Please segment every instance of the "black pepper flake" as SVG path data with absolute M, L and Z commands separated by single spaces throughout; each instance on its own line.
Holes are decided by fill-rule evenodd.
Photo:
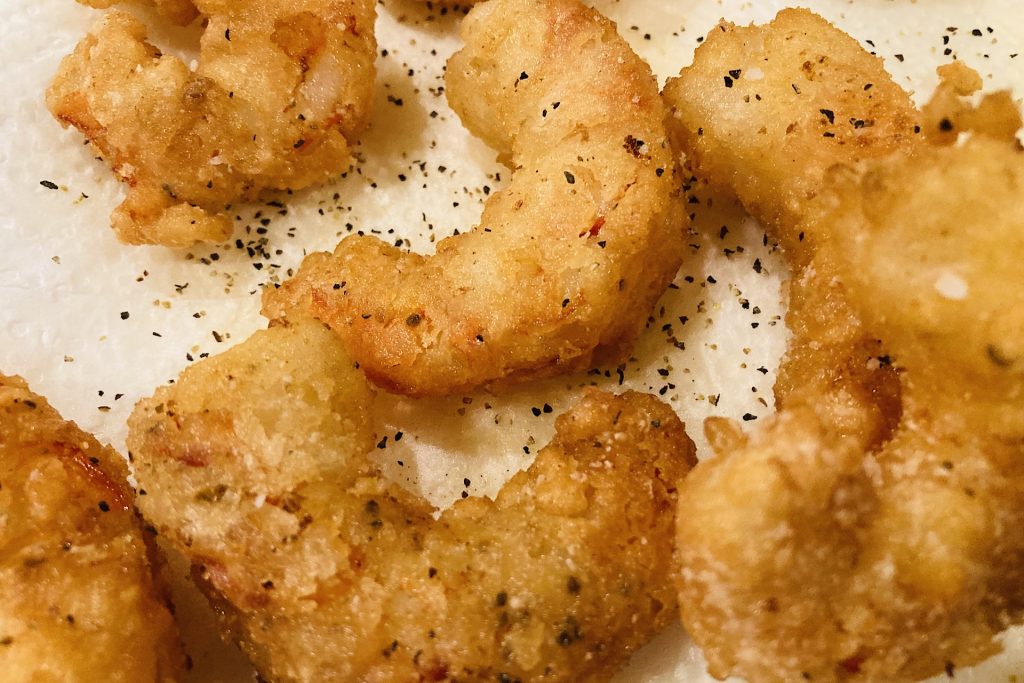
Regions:
M 569 576 L 566 585 L 567 591 L 571 594 L 575 595 L 579 593 L 582 587 L 580 581 L 574 576 Z
M 408 326 L 413 327 L 419 325 L 422 320 L 421 316 L 417 313 L 411 313 L 407 318 L 405 322 Z
M 40 180 L 40 185 L 48 189 L 55 190 L 59 189 L 57 184 L 49 180 Z
M 564 298 L 561 305 L 563 309 L 564 308 L 568 306 L 570 302 L 570 299 L 566 298 L 565 300 Z
M 723 78 L 724 84 L 726 88 L 732 88 L 733 86 L 733 79 L 729 76 L 724 76 Z
M 757 416 L 750 413 L 745 413 L 742 417 L 743 422 L 744 421 L 752 421 L 757 419 Z
M 833 124 L 835 119 L 833 111 L 828 109 L 823 108 L 819 110 L 828 120 L 829 124 Z
M 109 504 L 105 501 L 101 499 L 98 504 L 99 509 L 103 512 L 109 512 L 110 508 Z
M 379 449 L 385 449 L 387 445 L 388 436 L 384 436 L 377 444 L 376 447 Z
M 553 409 L 551 405 L 547 403 L 545 403 L 542 408 L 543 412 L 543 413 L 548 414 L 552 413 Z
M 305 139 L 298 139 L 293 145 L 293 149 L 298 149 L 302 147 L 305 143 Z
M 567 183 L 571 185 L 576 183 L 574 175 L 570 172 L 568 171 L 564 171 L 564 175 L 567 182 Z
M 627 135 L 625 139 L 623 147 L 632 154 L 635 158 L 640 159 L 646 158 L 646 155 L 641 154 L 641 151 L 645 144 L 643 140 L 638 139 L 631 135 Z
M 542 412 L 540 408 L 536 407 L 532 407 L 531 410 L 532 414 L 536 417 L 541 415 Z
M 741 74 L 741 69 L 733 69 L 728 72 L 730 76 L 734 79 L 739 79 Z
M 496 595 L 495 600 L 495 606 L 502 607 L 506 605 L 508 597 L 506 591 L 501 591 Z
M 230 41 L 231 39 L 230 32 L 230 28 L 229 28 L 225 30 L 224 36 L 226 40 Z
M 34 401 L 29 399 L 27 400 L 22 401 L 23 405 L 24 405 L 30 409 L 36 409 L 38 404 Z
M 428 577 L 430 578 L 434 578 L 437 574 L 437 569 L 431 566 L 428 570 Z
M 529 76 L 526 71 L 522 71 L 519 76 L 518 80 L 520 81 L 525 80 L 529 78 Z
M 943 132 L 948 132 L 953 130 L 953 124 L 951 120 L 945 117 L 940 120 L 939 126 L 940 130 L 945 131 Z

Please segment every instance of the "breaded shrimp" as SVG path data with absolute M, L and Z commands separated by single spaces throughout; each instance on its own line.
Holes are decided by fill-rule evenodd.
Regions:
M 866 447 L 885 438 L 898 415 L 898 386 L 893 368 L 876 359 L 885 355 L 874 336 L 864 330 L 857 312 L 850 306 L 831 259 L 816 249 L 817 228 L 804 220 L 809 202 L 821 190 L 826 170 L 834 164 L 911 152 L 920 145 L 919 114 L 906 92 L 893 82 L 880 60 L 821 17 L 803 9 L 782 10 L 772 22 L 763 26 L 738 27 L 723 21 L 696 52 L 694 62 L 666 85 L 664 94 L 670 109 L 670 130 L 697 171 L 715 185 L 731 189 L 751 213 L 765 224 L 782 246 L 793 271 L 789 287 L 788 326 L 793 334 L 774 389 L 779 408 L 805 403 L 820 412 L 844 434 L 857 439 Z
M 669 93 L 678 112 L 687 110 L 681 93 L 716 92 L 703 103 L 702 135 L 690 121 L 679 136 L 713 181 L 731 187 L 779 238 L 796 271 L 790 289 L 793 338 L 775 389 L 781 412 L 749 437 L 727 420 L 712 420 L 705 426 L 718 457 L 700 465 L 684 484 L 677 538 L 683 620 L 717 676 L 740 675 L 751 681 L 914 680 L 976 662 L 998 650 L 995 634 L 1024 615 L 1024 534 L 1019 523 L 1024 508 L 1021 316 L 1024 216 L 1020 202 L 1024 165 L 1005 128 L 1015 118 L 1005 97 L 988 98 L 976 112 L 964 104 L 945 115 L 987 136 L 955 149 L 933 149 L 911 135 L 883 138 L 881 144 L 839 146 L 803 121 L 786 134 L 808 162 L 803 173 L 756 162 L 777 144 L 771 134 L 739 135 L 732 94 L 716 89 L 719 77 L 700 53 L 728 40 L 715 33 Z M 859 50 L 851 40 L 790 30 L 771 38 L 775 24 L 759 29 L 765 44 L 807 56 L 804 63 L 853 61 L 838 45 Z M 888 130 L 923 117 L 928 139 L 955 124 L 941 124 L 940 104 L 920 118 L 900 94 L 879 107 L 873 127 Z M 872 73 L 823 72 L 815 78 L 814 92 L 840 91 L 857 99 L 850 83 L 872 82 L 864 93 L 896 88 L 865 52 Z M 807 72 L 797 59 L 786 69 L 766 69 L 762 92 L 782 92 Z M 744 124 L 755 132 L 779 119 L 767 107 L 746 106 Z M 971 80 L 957 68 L 942 74 L 957 80 L 940 87 L 940 103 L 951 88 L 969 91 Z M 793 101 L 787 114 L 794 121 L 820 103 Z M 757 179 L 738 174 L 741 157 L 751 160 Z
M 135 513 L 125 464 L 118 454 L 61 417 L 43 398 L 31 392 L 21 378 L 0 375 L 0 642 L 0 669 L 4 682 L 59 681 L 70 683 L 170 683 L 183 678 L 185 661 L 163 587 L 153 574 L 155 550 Z
M 139 404 L 131 419 L 129 442 L 146 495 L 139 502 L 148 520 L 192 561 L 196 578 L 223 616 L 223 622 L 267 679 L 278 681 L 605 680 L 636 650 L 676 616 L 671 543 L 676 484 L 695 462 L 693 446 L 673 411 L 653 397 L 631 393 L 619 396 L 592 391 L 558 420 L 556 436 L 531 467 L 508 482 L 495 500 L 468 497 L 435 518 L 432 506 L 386 480 L 366 457 L 376 441 L 369 424 L 373 396 L 364 378 L 345 355 L 337 338 L 319 323 L 308 321 L 259 332 L 236 348 L 189 368 L 175 384 Z
M 299 307 L 329 324 L 373 382 L 393 392 L 416 396 L 451 394 L 496 381 L 514 381 L 571 372 L 625 357 L 630 351 L 652 306 L 674 276 L 681 259 L 685 220 L 681 210 L 678 174 L 663 124 L 664 111 L 651 70 L 616 32 L 612 23 L 577 0 L 493 0 L 476 6 L 461 24 L 466 46 L 449 61 L 446 75 L 449 100 L 468 128 L 496 149 L 513 170 L 510 186 L 490 198 L 475 230 L 443 240 L 432 257 L 405 252 L 369 236 L 343 239 L 334 253 L 308 256 L 296 278 L 265 294 L 264 313 L 273 320 Z
M 63 62 L 47 93 L 48 108 L 61 123 L 80 129 L 128 186 L 127 199 L 112 213 L 112 225 L 123 243 L 180 246 L 228 237 L 232 226 L 227 210 L 232 202 L 257 198 L 265 190 L 306 187 L 342 173 L 350 162 L 350 143 L 367 122 L 374 78 L 374 3 L 370 0 L 267 0 L 261 1 L 197 0 L 195 5 L 207 21 L 195 71 L 147 43 L 144 24 L 124 12 L 110 12 Z

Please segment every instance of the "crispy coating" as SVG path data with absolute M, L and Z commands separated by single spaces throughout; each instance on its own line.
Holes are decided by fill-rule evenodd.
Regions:
M 130 443 L 146 495 L 140 502 L 146 516 L 193 561 L 199 581 L 222 612 L 225 623 L 268 680 L 278 681 L 605 680 L 638 648 L 675 617 L 671 540 L 677 482 L 695 461 L 693 447 L 673 411 L 649 395 L 590 393 L 557 421 L 557 434 L 530 469 L 513 477 L 496 499 L 464 498 L 435 519 L 432 506 L 385 480 L 365 456 L 376 440 L 368 424 L 372 395 L 363 377 L 345 357 L 336 337 L 316 322 L 261 331 L 237 348 L 188 369 L 177 383 L 138 405 L 130 423 Z
M 750 212 L 773 229 L 783 245 L 795 251 L 802 240 L 793 231 L 800 223 L 807 201 L 819 191 L 825 170 L 834 164 L 881 156 L 911 148 L 915 143 L 919 116 L 910 98 L 885 71 L 882 60 L 868 53 L 858 42 L 816 14 L 804 9 L 785 9 L 766 25 L 742 27 L 724 21 L 710 33 L 695 54 L 694 62 L 666 85 L 664 95 L 670 106 L 673 134 L 704 177 L 733 190 Z
M 163 588 L 153 576 L 154 552 L 133 509 L 125 464 L 118 454 L 58 415 L 45 399 L 31 392 L 21 378 L 0 375 L 0 642 L 0 667 L 4 681 L 91 683 L 95 681 L 169 683 L 183 678 L 184 658 Z
M 449 100 L 468 128 L 496 149 L 513 170 L 509 187 L 491 197 L 475 230 L 443 240 L 432 257 L 409 253 L 370 237 L 349 237 L 333 253 L 308 256 L 296 278 L 264 296 L 264 313 L 273 320 L 296 308 L 307 309 L 331 326 L 373 382 L 391 391 L 415 396 L 451 394 L 496 381 L 514 381 L 565 373 L 620 359 L 629 353 L 654 302 L 672 279 L 680 262 L 685 222 L 681 209 L 677 171 L 663 125 L 664 111 L 650 68 L 633 52 L 608 20 L 576 0 L 495 0 L 476 6 L 461 24 L 466 46 L 449 61 L 446 75 Z
M 898 416 L 898 383 L 892 367 L 876 359 L 885 355 L 875 336 L 864 330 L 859 313 L 851 307 L 831 256 L 817 250 L 818 233 L 825 228 L 805 221 L 808 204 L 821 190 L 827 169 L 836 164 L 909 153 L 921 145 L 917 112 L 908 96 L 885 71 L 881 60 L 869 54 L 859 43 L 817 15 L 802 9 L 782 10 L 769 25 L 742 27 L 722 21 L 696 52 L 694 62 L 666 85 L 664 95 L 670 108 L 670 131 L 698 172 L 719 187 L 729 188 L 780 243 L 792 268 L 787 320 L 792 336 L 774 388 L 778 408 L 805 404 L 822 413 L 843 435 L 859 440 L 866 448 L 886 437 Z
M 780 413 L 749 437 L 729 421 L 711 420 L 705 427 L 718 455 L 695 470 L 681 489 L 686 513 L 677 515 L 682 617 L 717 676 L 740 675 L 751 681 L 907 681 L 974 663 L 999 650 L 994 635 L 1024 616 L 1024 535 L 1019 522 L 1024 513 L 1022 323 L 1024 216 L 1020 202 L 1024 165 L 1007 127 L 1019 118 L 1006 96 L 989 96 L 975 109 L 957 99 L 980 83 L 959 67 L 943 69 L 944 84 L 922 117 L 927 139 L 952 143 L 945 129 L 974 130 L 977 138 L 958 148 L 936 149 L 909 135 L 876 147 L 833 147 L 832 139 L 798 126 L 789 134 L 811 169 L 803 174 L 777 173 L 763 163 L 755 181 L 738 174 L 737 158 L 774 154 L 772 137 L 726 137 L 736 113 L 730 92 L 705 107 L 704 133 L 679 132 L 714 182 L 730 186 L 777 235 L 794 267 L 788 318 L 794 334 L 776 388 Z M 710 86 L 718 77 L 699 57 L 684 75 L 690 93 Z M 795 80 L 803 68 L 795 61 L 764 86 L 766 92 Z M 830 60 L 849 61 L 826 33 L 812 39 Z M 917 118 L 899 99 L 876 105 L 901 121 Z M 884 73 L 871 73 L 871 91 L 894 87 Z M 758 131 L 762 108 L 749 107 L 744 124 Z M 823 92 L 842 85 L 823 72 L 814 85 Z M 847 84 L 859 80 L 840 68 L 835 75 Z M 790 32 L 789 51 L 800 39 Z
M 83 4 L 98 9 L 107 9 L 119 4 L 129 4 L 147 7 L 151 7 L 162 17 L 174 24 L 181 25 L 186 25 L 198 16 L 198 11 L 192 0 L 77 0 Z
M 839 169 L 810 218 L 833 226 L 835 238 L 822 248 L 836 253 L 849 298 L 871 330 L 877 330 L 902 372 L 902 421 L 875 453 L 842 434 L 817 411 L 789 408 L 748 440 L 721 423 L 711 427 L 720 443 L 720 457 L 696 470 L 683 487 L 687 513 L 678 519 L 684 620 L 703 644 L 717 674 L 737 673 L 753 681 L 791 681 L 808 672 L 813 680 L 915 680 L 958 666 L 973 664 L 998 651 L 997 633 L 1024 618 L 1024 374 L 1024 270 L 1024 211 L 1019 200 L 1024 182 L 1024 157 L 1007 143 L 979 137 L 961 147 L 929 150 L 915 157 L 876 161 L 859 170 Z
M 350 162 L 350 142 L 367 122 L 374 78 L 374 3 L 370 0 L 235 1 L 231 0 L 199 0 L 194 4 L 206 21 L 195 71 L 146 42 L 145 25 L 125 12 L 111 11 L 62 63 L 47 93 L 47 107 L 63 126 L 72 125 L 82 131 L 128 188 L 127 198 L 112 214 L 111 223 L 121 241 L 131 244 L 189 245 L 196 241 L 224 239 L 233 229 L 227 209 L 233 201 L 252 200 L 266 190 L 307 187 L 343 172 Z

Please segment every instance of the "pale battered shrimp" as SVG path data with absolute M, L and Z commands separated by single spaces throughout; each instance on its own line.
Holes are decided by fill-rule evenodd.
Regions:
M 45 399 L 31 392 L 22 378 L 0 375 L 0 669 L 4 682 L 62 681 L 69 683 L 173 683 L 184 678 L 185 659 L 163 585 L 155 574 L 156 549 L 133 508 L 124 459 L 70 422 L 64 421 Z
M 1020 117 L 1007 110 L 1007 97 L 987 99 L 976 113 L 963 105 L 942 116 L 935 107 L 921 116 L 873 57 L 821 19 L 802 11 L 786 11 L 768 26 L 715 31 L 669 90 L 685 150 L 714 183 L 730 187 L 778 237 L 794 267 L 788 320 L 794 335 L 775 388 L 780 413 L 749 437 L 728 421 L 712 420 L 705 426 L 718 457 L 700 465 L 684 483 L 677 523 L 682 616 L 716 676 L 739 675 L 750 681 L 907 681 L 977 662 L 998 649 L 995 634 L 1024 615 L 1021 568 L 1024 558 L 1022 452 L 1021 298 L 1024 219 L 1019 200 L 1024 165 L 1006 126 Z M 923 142 L 952 127 L 980 127 L 990 121 L 993 140 L 977 139 L 960 148 L 933 149 Z M 958 82 L 940 88 L 940 103 L 953 89 L 969 90 L 964 73 L 954 69 Z M 722 72 L 728 63 L 740 71 L 726 88 Z M 735 91 L 754 67 L 756 79 Z
M 347 360 L 337 337 L 319 323 L 310 321 L 263 331 L 228 352 L 190 367 L 176 382 L 138 405 L 131 419 L 129 443 L 145 495 L 138 501 L 147 519 L 192 561 L 197 579 L 261 674 L 274 681 L 603 681 L 676 615 L 671 546 L 676 485 L 695 461 L 693 446 L 673 410 L 650 395 L 590 393 L 557 421 L 557 434 L 528 470 L 511 478 L 495 500 L 468 497 L 435 518 L 432 506 L 386 480 L 366 456 L 376 441 L 368 422 L 374 397 L 362 374 Z
M 350 143 L 367 122 L 374 78 L 374 3 L 370 0 L 197 0 L 194 5 L 207 21 L 195 70 L 146 42 L 144 24 L 126 13 L 115 11 L 107 15 L 63 62 L 46 96 L 49 109 L 60 122 L 80 129 L 128 187 L 127 199 L 112 213 L 112 225 L 123 243 L 186 246 L 196 241 L 224 239 L 233 228 L 227 210 L 232 202 L 257 198 L 265 190 L 306 187 L 344 172 L 350 162 Z
M 405 252 L 371 237 L 349 237 L 333 253 L 310 255 L 295 278 L 265 295 L 263 312 L 273 320 L 298 306 L 328 323 L 373 382 L 391 391 L 416 396 L 450 394 L 500 380 L 511 381 L 571 372 L 627 356 L 653 305 L 673 277 L 680 262 L 686 220 L 681 210 L 678 175 L 663 124 L 665 114 L 651 70 L 616 32 L 614 24 L 576 0 L 494 0 L 475 6 L 460 27 L 467 45 L 448 62 L 446 78 L 450 102 L 468 128 L 489 143 L 514 170 L 509 187 L 491 197 L 475 230 L 443 240 L 432 257 Z

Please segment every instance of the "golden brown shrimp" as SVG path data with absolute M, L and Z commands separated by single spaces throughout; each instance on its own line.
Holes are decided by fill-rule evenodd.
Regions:
M 852 63 L 853 40 L 793 28 L 797 15 L 755 30 L 759 43 L 797 57 L 785 68 L 762 67 L 765 79 L 751 102 L 718 89 L 719 49 L 731 57 L 730 31 L 714 34 L 669 94 L 680 113 L 693 106 L 680 93 L 714 92 L 701 102 L 703 134 L 685 112 L 680 136 L 713 181 L 734 188 L 752 211 L 774 229 L 796 269 L 790 289 L 793 339 L 775 388 L 781 413 L 748 437 L 729 421 L 713 420 L 705 426 L 719 456 L 699 466 L 684 484 L 678 532 L 683 621 L 706 653 L 712 674 L 743 676 L 751 681 L 912 680 L 979 661 L 999 648 L 993 636 L 1024 614 L 1021 569 L 1024 549 L 1021 447 L 1024 438 L 1021 304 L 1024 215 L 1019 201 L 1024 173 L 1021 156 L 1006 134 L 1009 98 L 988 98 L 976 112 L 965 104 L 951 109 L 941 101 L 972 88 L 964 72 L 949 68 L 936 104 L 919 116 L 866 52 L 857 70 L 814 71 L 812 93 L 845 92 L 854 102 L 840 97 L 806 101 L 791 97 L 780 125 L 807 167 L 770 164 L 768 153 L 780 139 L 768 133 L 780 118 L 759 104 L 772 92 L 805 92 L 806 64 Z M 831 123 L 858 117 L 858 103 L 877 107 L 871 128 L 903 131 L 876 144 L 835 144 Z M 990 135 L 958 148 L 932 149 L 909 131 L 918 124 L 929 140 L 954 126 Z M 831 99 L 843 103 L 812 128 L 813 110 Z M 879 92 L 892 91 L 885 102 L 865 102 L 863 92 Z M 736 173 L 738 163 L 751 163 L 756 179 Z M 753 134 L 742 134 L 736 108 Z
M 374 2 L 367 0 L 244 1 L 198 0 L 194 4 L 207 21 L 195 70 L 147 43 L 144 24 L 124 12 L 110 12 L 63 62 L 46 96 L 49 109 L 60 122 L 80 129 L 128 186 L 128 197 L 112 214 L 112 225 L 123 243 L 186 246 L 196 241 L 223 239 L 231 233 L 231 220 L 226 210 L 233 201 L 252 200 L 265 190 L 306 187 L 342 173 L 350 162 L 350 142 L 367 122 L 374 78 Z
M 31 392 L 21 378 L 0 375 L 0 642 L 0 664 L 5 682 L 44 681 L 138 683 L 171 683 L 183 678 L 185 660 L 162 585 L 153 575 L 155 552 L 134 511 L 125 463 L 118 454 L 61 417 L 43 398 Z
M 693 448 L 673 410 L 648 395 L 590 393 L 558 420 L 556 436 L 527 471 L 514 476 L 495 499 L 462 499 L 435 519 L 432 506 L 384 479 L 365 456 L 375 443 L 369 424 L 373 393 L 328 329 L 310 321 L 259 332 L 240 346 L 188 369 L 178 382 L 139 404 L 131 420 L 129 441 L 146 494 L 139 502 L 147 518 L 193 562 L 199 581 L 223 614 L 225 623 L 264 676 L 276 681 L 605 680 L 636 650 L 676 616 L 671 547 L 676 485 L 695 461 Z
M 781 244 L 792 267 L 787 322 L 793 334 L 775 386 L 776 403 L 781 408 L 803 403 L 822 413 L 844 434 L 858 439 L 866 446 L 885 437 L 898 413 L 898 389 L 894 369 L 874 359 L 885 355 L 874 336 L 864 330 L 857 312 L 850 307 L 830 257 L 817 251 L 815 228 L 803 221 L 809 201 L 821 190 L 826 170 L 834 164 L 910 152 L 920 144 L 919 114 L 907 94 L 893 82 L 879 58 L 870 55 L 857 41 L 806 9 L 783 10 L 768 25 L 744 27 L 722 22 L 696 52 L 693 64 L 667 83 L 664 94 L 671 109 L 671 131 L 699 173 L 719 187 L 730 188 Z
M 349 237 L 333 253 L 308 256 L 296 278 L 264 296 L 264 313 L 273 320 L 296 308 L 307 309 L 331 326 L 373 382 L 391 391 L 416 396 L 450 394 L 499 380 L 512 381 L 570 372 L 628 355 L 652 305 L 676 273 L 681 257 L 684 228 L 675 163 L 663 126 L 664 111 L 651 70 L 616 32 L 612 23 L 576 0 L 494 0 L 476 6 L 461 24 L 466 46 L 449 61 L 446 75 L 449 100 L 468 128 L 495 148 L 514 170 L 509 187 L 491 197 L 475 230 L 443 240 L 432 257 L 405 252 L 371 237 Z

